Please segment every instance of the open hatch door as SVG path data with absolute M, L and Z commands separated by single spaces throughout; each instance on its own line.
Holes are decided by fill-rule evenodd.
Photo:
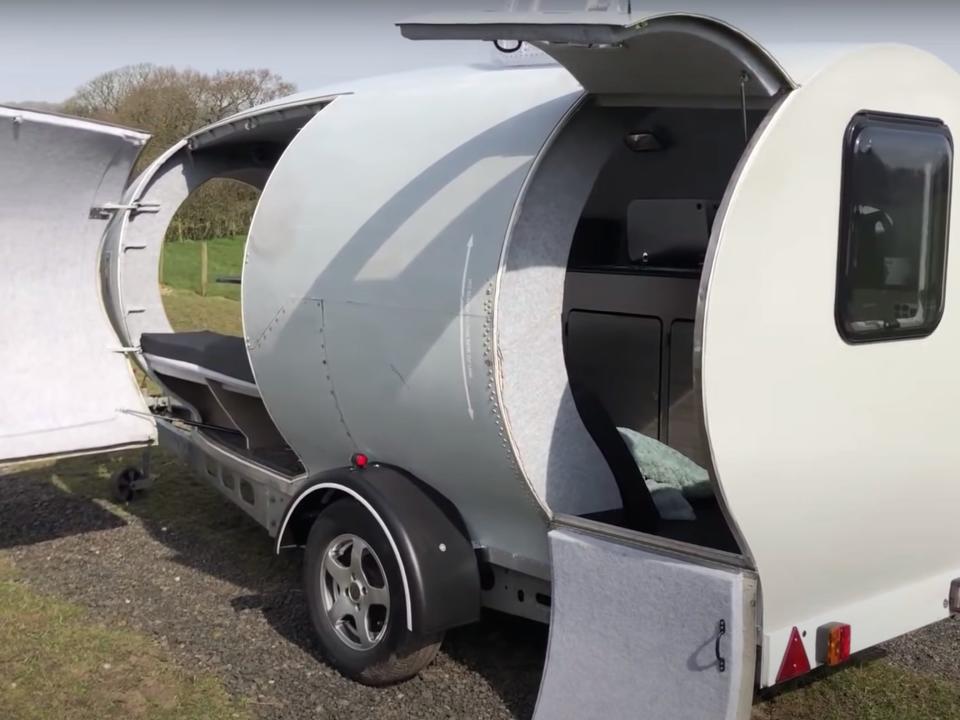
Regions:
M 109 319 L 101 295 L 100 263 L 103 232 L 115 212 L 134 164 L 149 136 L 143 133 L 101 123 L 0 106 L 0 337 L 0 462 L 95 452 L 147 444 L 155 440 L 155 427 L 146 414 L 146 405 Z
M 784 70 L 769 54 L 733 27 L 711 18 L 683 13 L 651 14 L 622 14 L 611 12 L 478 12 L 452 15 L 431 15 L 398 23 L 404 37 L 416 40 L 465 40 L 504 41 L 511 48 L 514 42 L 526 42 L 538 47 L 564 66 L 588 92 L 599 95 L 656 97 L 663 103 L 670 98 L 684 98 L 684 102 L 741 98 L 741 82 L 747 100 L 768 99 L 794 86 Z

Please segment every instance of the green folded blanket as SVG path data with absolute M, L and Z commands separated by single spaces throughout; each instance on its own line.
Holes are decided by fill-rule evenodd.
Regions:
M 713 493 L 707 471 L 681 453 L 658 441 L 631 429 L 619 427 L 619 431 L 644 477 L 661 517 L 670 520 L 696 520 L 695 514 L 687 499 L 703 499 L 712 497 Z

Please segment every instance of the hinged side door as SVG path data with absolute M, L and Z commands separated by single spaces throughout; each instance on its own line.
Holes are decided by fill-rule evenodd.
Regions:
M 156 428 L 146 414 L 146 405 L 104 307 L 99 274 L 102 237 L 111 213 L 104 214 L 102 209 L 119 202 L 133 166 L 148 136 L 139 132 L 95 122 L 0 106 L 0 376 L 0 462 L 74 454 L 142 445 L 154 441 Z
M 702 559 L 672 547 L 670 542 L 562 515 L 550 535 L 553 589 L 549 649 L 534 720 L 578 720 L 638 717 L 719 720 L 749 717 L 753 694 L 756 650 L 756 578 L 750 570 L 736 566 L 740 558 L 706 550 Z

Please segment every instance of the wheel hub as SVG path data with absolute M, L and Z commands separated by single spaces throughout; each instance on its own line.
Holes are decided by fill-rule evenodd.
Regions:
M 357 535 L 348 533 L 337 536 L 329 543 L 324 553 L 320 573 L 323 607 L 327 619 L 338 638 L 349 647 L 355 650 L 369 650 L 379 644 L 386 634 L 390 611 L 390 596 L 387 577 L 379 558 L 371 546 Z

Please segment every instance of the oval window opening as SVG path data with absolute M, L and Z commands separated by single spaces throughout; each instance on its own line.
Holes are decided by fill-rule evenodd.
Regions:
M 165 237 L 160 270 L 161 294 L 165 311 L 174 330 L 180 332 L 207 330 L 238 337 L 243 335 L 240 306 L 240 282 L 246 238 L 260 192 L 249 184 L 227 178 L 214 178 L 205 183 L 182 204 L 173 217 Z

